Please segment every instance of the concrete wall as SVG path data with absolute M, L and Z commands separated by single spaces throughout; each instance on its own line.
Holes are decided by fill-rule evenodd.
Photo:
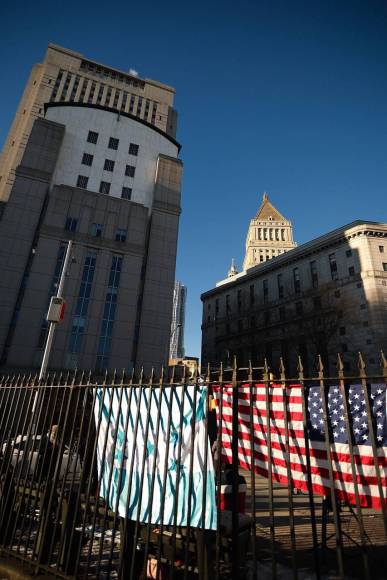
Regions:
M 148 207 L 152 207 L 157 161 L 159 153 L 177 158 L 178 147 L 166 137 L 140 122 L 115 113 L 87 107 L 67 106 L 54 106 L 47 109 L 46 118 L 66 125 L 66 132 L 54 177 L 54 183 L 76 186 L 78 175 L 88 176 L 87 190 L 98 192 L 101 180 L 111 184 L 109 196 L 121 197 L 123 186 L 132 188 L 132 200 Z M 87 142 L 87 137 L 90 130 L 100 134 L 96 144 Z M 92 167 L 81 163 L 84 152 L 93 155 Z M 115 163 L 113 172 L 103 170 L 105 159 L 113 160 Z M 126 164 L 136 167 L 134 179 L 125 175 Z M 109 137 L 119 139 L 118 150 L 108 148 Z M 128 153 L 130 143 L 138 144 L 139 148 L 137 157 Z
M 31 133 L 29 143 L 23 156 L 22 162 L 17 171 L 11 197 L 5 206 L 0 225 L 0 270 L 2 274 L 0 278 L 0 351 L 2 359 L 5 354 L 6 342 L 10 340 L 15 328 L 15 322 L 19 324 L 17 311 L 21 305 L 16 302 L 23 300 L 25 286 L 34 262 L 40 221 L 43 217 L 44 205 L 48 191 L 50 182 L 62 141 L 64 132 L 64 126 L 38 119 L 35 123 Z

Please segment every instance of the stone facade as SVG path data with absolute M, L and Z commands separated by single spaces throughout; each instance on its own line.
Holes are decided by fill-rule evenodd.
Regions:
M 290 221 L 285 218 L 271 203 L 267 194 L 264 193 L 262 203 L 255 217 L 251 220 L 247 236 L 245 257 L 242 269 L 246 270 L 272 258 L 282 254 L 296 246 L 293 240 L 292 226 Z
M 167 114 L 164 125 L 146 120 L 143 113 L 137 117 L 126 111 L 119 91 L 118 103 L 119 113 L 112 107 L 71 101 L 71 88 L 76 81 L 76 76 L 67 87 L 60 85 L 53 99 L 68 100 L 45 104 L 46 117 L 33 119 L 27 142 L 22 148 L 22 157 L 10 181 L 11 189 L 1 206 L 0 221 L 0 362 L 1 368 L 36 368 L 40 366 L 47 333 L 46 315 L 50 297 L 55 294 L 68 241 L 73 240 L 72 261 L 65 284 L 66 313 L 64 322 L 57 326 L 49 369 L 130 369 L 144 365 L 145 371 L 168 364 L 170 331 L 180 209 L 182 162 L 178 159 L 179 145 L 167 130 Z M 144 96 L 161 99 L 164 92 L 171 107 L 173 90 L 160 84 L 117 72 L 113 84 L 136 79 L 136 85 L 129 90 L 144 91 Z M 85 60 L 50 46 L 47 59 L 67 57 L 84 71 Z M 106 69 L 106 74 L 113 74 L 114 69 Z
M 232 277 L 219 282 L 215 288 L 203 294 L 202 347 L 202 364 L 229 361 L 235 353 L 239 365 L 247 364 L 249 360 L 261 366 L 266 356 L 270 364 L 277 364 L 281 355 L 290 373 L 295 371 L 296 356 L 301 353 L 307 371 L 312 371 L 317 354 L 321 354 L 327 367 L 334 368 L 337 353 L 342 352 L 346 369 L 354 368 L 357 351 L 363 352 L 370 372 L 379 372 L 379 352 L 387 346 L 387 224 L 356 221 Z

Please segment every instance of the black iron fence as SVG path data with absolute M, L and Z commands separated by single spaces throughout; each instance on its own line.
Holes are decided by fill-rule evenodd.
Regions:
M 368 376 L 361 354 L 357 376 L 346 376 L 339 356 L 336 376 L 326 376 L 320 358 L 313 376 L 306 377 L 299 359 L 297 377 L 288 377 L 281 360 L 277 368 L 262 366 L 206 368 L 202 376 L 174 375 L 107 376 L 97 383 L 91 375 L 50 375 L 43 384 L 31 376 L 2 377 L 0 384 L 0 543 L 2 556 L 29 562 L 33 571 L 64 577 L 175 578 L 372 578 L 385 578 L 387 470 L 386 361 L 382 353 L 380 375 Z

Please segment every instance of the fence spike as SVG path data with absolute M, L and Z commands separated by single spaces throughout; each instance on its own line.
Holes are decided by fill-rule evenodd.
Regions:
M 266 356 L 264 359 L 264 373 L 266 376 L 266 380 L 268 380 L 269 370 L 268 362 L 267 361 Z
M 175 367 L 176 369 L 175 365 L 171 367 L 173 368 L 172 369 L 170 377 L 170 384 L 173 384 L 175 380 Z
M 359 350 L 358 355 L 358 362 L 359 374 L 361 378 L 365 377 L 365 369 L 366 367 L 364 359 L 362 354 Z
M 302 363 L 302 359 L 300 355 L 298 355 L 297 358 L 297 369 L 299 376 L 303 375 L 304 368 Z
M 337 355 L 337 369 L 339 378 L 343 378 L 344 366 L 341 354 L 339 352 Z
M 323 376 L 324 367 L 321 355 L 319 354 L 318 353 L 317 370 L 318 368 L 319 377 Z
M 194 384 L 197 384 L 198 378 L 198 367 L 196 364 L 192 376 L 191 374 L 192 381 L 193 379 Z
M 282 356 L 280 357 L 280 361 L 279 368 L 281 381 L 285 381 L 286 378 L 285 373 L 285 368 Z
M 207 383 L 210 383 L 211 377 L 210 363 L 207 363 L 207 367 L 206 380 Z
M 182 378 L 182 382 L 184 386 L 188 381 L 188 369 L 186 365 L 184 365 L 183 375 Z
M 381 360 L 382 373 L 384 377 L 387 377 L 387 361 L 385 357 L 383 349 L 382 348 L 380 352 Z

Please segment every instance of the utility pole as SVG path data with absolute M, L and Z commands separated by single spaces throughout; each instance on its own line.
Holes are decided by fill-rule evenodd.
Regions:
M 60 320 L 59 316 L 57 320 L 50 319 L 50 314 L 52 302 L 51 298 L 50 307 L 47 316 L 48 321 L 49 319 L 49 329 L 39 376 L 39 381 L 45 377 L 50 356 L 52 347 L 54 334 L 56 326 Z M 72 246 L 73 242 L 69 239 L 68 245 L 66 251 L 64 262 L 56 295 L 56 298 L 61 299 L 63 298 L 62 295 L 66 276 L 70 260 Z M 63 303 L 62 308 L 63 310 Z

